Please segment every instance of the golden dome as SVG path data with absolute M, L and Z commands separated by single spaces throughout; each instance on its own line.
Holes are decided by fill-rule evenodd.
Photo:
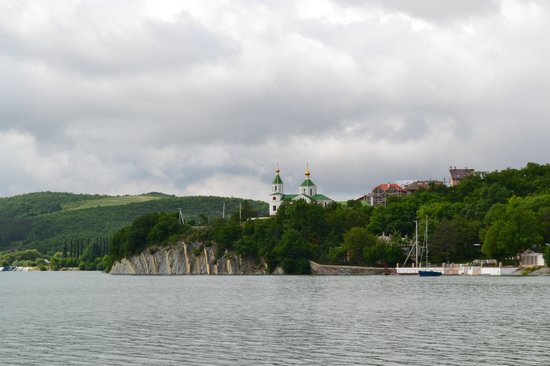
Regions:
M 306 163 L 306 169 L 305 174 L 309 179 L 311 172 L 310 174 L 309 165 L 310 164 Z

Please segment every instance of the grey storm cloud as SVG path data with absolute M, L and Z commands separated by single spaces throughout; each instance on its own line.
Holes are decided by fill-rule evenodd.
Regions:
M 274 165 L 279 160 L 290 188 L 301 179 L 306 161 L 310 161 L 314 179 L 327 194 L 343 199 L 362 194 L 378 183 L 408 178 L 443 178 L 449 165 L 467 165 L 484 171 L 524 165 L 528 160 L 544 163 L 550 153 L 543 138 L 550 133 L 548 101 L 550 80 L 546 72 L 550 46 L 541 35 L 550 32 L 550 8 L 542 1 L 367 0 L 265 1 L 75 1 L 0 1 L 0 161 L 6 168 L 0 174 L 0 194 L 6 195 L 39 190 L 55 190 L 98 193 L 138 193 L 152 190 L 180 194 L 222 194 L 261 198 L 272 177 Z

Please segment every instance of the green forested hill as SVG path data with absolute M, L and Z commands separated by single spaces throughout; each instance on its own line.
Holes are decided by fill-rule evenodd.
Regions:
M 210 217 L 221 216 L 224 201 L 228 214 L 237 210 L 242 199 L 232 198 L 195 196 L 179 197 L 156 193 L 133 196 L 114 196 L 45 192 L 39 192 L 4 198 L 0 198 L 0 250 L 33 248 L 50 253 L 61 250 L 63 244 L 76 240 L 86 241 L 101 238 L 110 238 L 115 232 L 141 215 L 151 212 L 177 212 L 178 208 L 182 208 L 185 217 L 197 221 Z M 260 216 L 267 214 L 267 204 L 257 201 L 247 201 Z
M 8 265 L 26 261 L 42 264 L 49 257 L 53 268 L 78 266 L 85 269 L 108 268 L 111 261 L 137 253 L 147 247 L 168 244 L 174 235 L 186 235 L 190 240 L 217 245 L 219 256 L 226 250 L 235 250 L 242 255 L 265 258 L 271 269 L 280 264 L 288 274 L 308 272 L 308 258 L 323 263 L 362 265 L 396 265 L 415 233 L 415 220 L 421 228 L 429 227 L 430 259 L 434 262 L 464 263 L 479 258 L 495 259 L 505 263 L 517 262 L 518 254 L 529 248 L 545 252 L 550 263 L 550 164 L 528 163 L 525 168 L 490 172 L 480 172 L 463 180 L 457 187 L 438 185 L 401 197 L 390 197 L 385 206 L 367 207 L 358 201 L 350 201 L 345 205 L 334 204 L 326 207 L 300 202 L 282 206 L 277 215 L 269 220 L 245 220 L 258 214 L 267 215 L 267 204 L 251 200 L 243 205 L 243 216 L 229 214 L 238 211 L 240 199 L 215 197 L 178 197 L 155 193 L 136 196 L 106 196 L 43 192 L 0 199 L 0 252 L 7 249 L 37 249 L 41 252 L 0 253 L 0 264 Z M 201 224 L 210 221 L 202 230 L 193 230 L 187 225 L 178 225 L 178 208 L 182 208 L 185 216 Z M 227 220 L 220 219 L 223 201 L 226 205 Z M 390 234 L 391 242 L 380 241 L 375 237 Z M 424 230 L 420 230 L 420 243 L 425 235 Z

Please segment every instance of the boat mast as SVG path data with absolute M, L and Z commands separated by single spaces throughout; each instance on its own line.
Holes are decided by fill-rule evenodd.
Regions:
M 426 267 L 428 267 L 428 252 L 429 254 L 428 247 L 428 215 L 426 215 L 425 235 L 425 239 L 426 257 Z
M 415 264 L 418 268 L 419 266 L 419 261 L 418 263 L 419 257 L 418 238 L 418 220 L 415 220 L 415 253 L 416 257 Z

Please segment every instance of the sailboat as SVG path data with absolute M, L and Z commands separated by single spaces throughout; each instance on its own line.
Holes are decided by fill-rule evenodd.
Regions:
M 428 252 L 429 254 L 428 247 L 428 218 L 426 215 L 426 224 L 424 240 L 425 240 L 424 246 L 426 251 L 426 262 L 425 269 L 423 270 L 419 269 L 418 272 L 418 276 L 423 277 L 434 277 L 441 276 L 442 272 L 427 269 L 428 265 Z
M 418 238 L 418 221 L 415 219 L 415 243 L 411 247 L 403 264 L 402 267 L 397 266 L 396 270 L 395 270 L 398 275 L 414 275 L 430 277 L 439 276 L 443 274 L 444 269 L 438 270 L 440 268 L 434 267 L 428 267 L 428 217 L 426 214 L 426 222 L 424 240 L 422 247 L 419 247 Z M 407 262 L 414 251 L 415 253 L 415 265 L 412 267 L 406 267 Z M 424 254 L 425 249 L 425 267 L 422 267 L 422 258 Z

